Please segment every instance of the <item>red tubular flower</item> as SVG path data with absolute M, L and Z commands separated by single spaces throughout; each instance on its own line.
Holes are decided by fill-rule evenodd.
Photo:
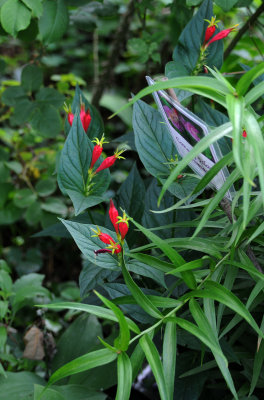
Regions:
M 73 121 L 74 117 L 74 114 L 70 112 L 68 114 L 68 118 L 67 116 L 69 124 L 72 126 Z
M 116 151 L 114 155 L 106 158 L 107 159 L 104 159 L 100 166 L 96 169 L 95 173 L 97 173 L 103 170 L 111 167 L 115 162 L 118 159 L 125 158 L 120 156 L 120 154 L 122 154 L 124 150 L 119 150 L 121 151 Z
M 95 232 L 95 235 L 92 235 L 92 237 L 97 237 L 103 242 L 107 244 L 115 243 L 114 242 L 114 241 L 112 237 L 108 234 L 102 232 L 99 228 L 98 226 L 97 228 L 97 232 L 95 229 L 91 228 L 92 231 Z
M 107 248 L 105 249 L 94 250 L 95 255 L 97 256 L 99 254 L 104 253 L 108 253 L 117 254 L 121 252 L 122 250 L 121 246 L 119 244 L 115 243 L 114 242 L 115 247 L 111 249 L 109 248 L 108 250 Z
M 232 27 L 228 29 L 223 30 L 218 33 L 208 42 L 203 46 L 206 48 L 210 45 L 210 44 L 214 42 L 222 39 L 228 36 L 230 32 L 234 31 L 238 25 L 239 24 L 237 24 Z
M 81 104 L 80 118 L 85 132 L 87 132 L 89 126 L 91 121 L 91 117 L 90 112 L 89 110 L 85 111 L 85 107 L 84 104 Z
M 111 198 L 110 202 L 109 215 L 109 216 L 112 223 L 114 227 L 117 234 L 119 234 L 118 227 L 118 211 L 115 207 L 113 202 Z
M 206 27 L 205 37 L 203 45 L 205 46 L 205 45 L 211 38 L 215 32 L 215 30 L 219 21 L 215 21 L 216 17 L 212 17 L 211 20 L 204 20 L 210 23 L 209 24 L 207 28 Z
M 103 148 L 103 146 L 101 146 L 105 143 L 109 143 L 105 141 L 104 133 L 100 141 L 98 138 L 94 138 L 96 139 L 92 141 L 96 143 L 96 145 L 94 147 L 92 155 L 92 159 L 90 167 L 90 169 L 92 169 L 94 165 L 100 156 L 102 152 Z
M 128 231 L 129 226 L 128 223 L 128 218 L 124 211 L 123 213 L 123 217 L 120 217 L 119 215 L 118 220 L 119 230 L 121 237 L 121 238 L 123 241 Z

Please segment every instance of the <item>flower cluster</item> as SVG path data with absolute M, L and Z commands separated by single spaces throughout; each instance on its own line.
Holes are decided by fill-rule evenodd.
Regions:
M 94 233 L 93 237 L 98 237 L 103 243 L 108 244 L 108 248 L 96 250 L 93 252 L 97 255 L 103 253 L 108 253 L 117 254 L 121 252 L 123 247 L 125 237 L 128 231 L 129 226 L 128 223 L 128 218 L 125 212 L 123 212 L 123 217 L 119 216 L 118 211 L 115 207 L 113 202 L 114 201 L 110 200 L 110 204 L 109 215 L 111 221 L 115 229 L 119 243 L 115 242 L 113 238 L 108 234 L 102 232 L 98 226 L 96 230 L 91 228 Z
M 85 105 L 83 104 L 81 104 L 80 117 L 82 123 L 83 129 L 84 129 L 86 133 L 88 129 L 91 122 L 91 117 L 90 112 L 89 110 L 85 111 Z M 68 121 L 71 127 L 74 119 L 74 115 L 71 111 L 71 108 L 66 106 L 65 105 L 65 110 L 68 114 Z
M 220 40 L 228 36 L 230 32 L 234 31 L 238 25 L 239 24 L 237 24 L 232 27 L 228 29 L 223 30 L 219 32 L 214 36 L 215 30 L 217 26 L 218 21 L 215 20 L 215 17 L 212 17 L 210 21 L 208 20 L 204 20 L 210 23 L 209 24 L 206 29 L 204 42 L 202 47 L 205 49 L 211 44 L 216 41 Z
M 96 143 L 93 150 L 91 163 L 90 166 L 89 171 L 89 175 L 92 176 L 103 170 L 111 167 L 115 162 L 118 159 L 125 158 L 120 155 L 124 152 L 124 150 L 119 150 L 117 149 L 115 153 L 111 156 L 104 159 L 99 167 L 94 171 L 93 172 L 93 168 L 95 164 L 99 158 L 103 150 L 103 143 L 109 143 L 105 141 L 104 133 L 99 141 L 98 137 L 96 138 L 92 141 Z

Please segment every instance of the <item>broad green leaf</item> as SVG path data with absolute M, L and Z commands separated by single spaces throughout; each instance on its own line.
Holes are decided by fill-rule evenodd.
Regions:
M 44 197 L 51 195 L 56 189 L 56 182 L 54 179 L 50 178 L 45 178 L 47 179 L 42 179 L 38 181 L 35 187 L 36 190 L 39 196 Z
M 33 112 L 30 117 L 30 122 L 32 126 L 36 133 L 44 137 L 49 138 L 55 138 L 59 133 L 61 129 L 61 123 L 60 116 L 58 111 L 53 105 L 47 104 L 41 105 L 36 103 L 36 107 L 35 107 Z
M 168 399 L 173 399 L 174 387 L 176 364 L 177 342 L 176 323 L 172 322 L 167 322 L 165 326 L 164 336 L 163 343 L 163 352 L 162 356 L 163 362 L 163 368 L 165 380 L 166 381 L 167 391 L 169 395 Z
M 43 9 L 42 3 L 41 1 L 43 0 L 22 0 L 22 1 L 32 12 L 33 16 L 38 18 L 42 15 Z
M 162 313 L 155 307 L 149 299 L 142 291 L 133 280 L 125 265 L 124 261 L 122 261 L 121 266 L 123 276 L 126 284 L 136 301 L 144 311 L 145 311 L 150 315 L 154 317 L 159 319 L 163 317 Z
M 44 43 L 51 43 L 59 40 L 67 30 L 69 17 L 68 16 L 68 11 L 64 0 L 58 0 L 55 2 L 52 0 L 46 0 L 43 5 L 43 13 L 39 20 L 39 30 L 41 38 Z
M 59 108 L 62 107 L 65 97 L 59 92 L 53 88 L 45 87 L 43 87 L 37 92 L 36 97 L 37 103 L 41 108 L 45 105 L 51 105 L 55 107 L 55 108 Z
M 176 150 L 172 140 L 159 112 L 142 101 L 138 101 L 134 106 L 133 111 L 133 128 L 135 136 L 135 144 L 140 158 L 145 167 L 150 174 L 156 177 L 167 177 L 170 172 L 170 168 L 169 163 L 174 159 L 177 154 L 177 150 Z
M 153 228 L 158 227 L 176 222 L 185 221 L 189 219 L 190 215 L 189 211 L 173 211 L 169 213 L 157 213 L 153 211 L 157 209 L 157 202 L 161 189 L 161 187 L 155 179 L 153 179 L 146 192 L 145 209 L 142 221 L 142 225 L 146 228 Z M 161 210 L 167 209 L 171 206 L 175 204 L 175 197 L 171 193 L 172 193 L 178 197 L 185 198 L 190 193 L 197 182 L 195 178 L 195 184 L 191 183 L 188 178 L 192 177 L 183 177 L 179 183 L 174 182 L 170 189 L 170 193 L 166 192 L 160 205 Z M 174 226 L 170 228 L 161 230 L 156 234 L 163 239 L 187 235 L 189 229 L 176 230 Z
M 1 9 L 1 23 L 4 30 L 12 36 L 16 37 L 18 32 L 25 29 L 29 26 L 31 17 L 31 11 L 19 0 L 7 0 L 3 5 Z
M 163 252 L 170 260 L 174 265 L 178 265 L 179 266 L 185 263 L 185 262 L 181 255 L 177 252 L 169 245 L 163 240 L 161 239 L 156 235 L 132 219 L 131 220 L 139 230 L 143 232 L 147 238 L 160 248 Z M 186 284 L 191 288 L 197 287 L 196 286 L 196 282 L 194 277 L 191 271 L 186 271 L 182 273 L 182 277 Z
M 118 322 L 118 320 L 113 311 L 102 307 L 91 305 L 81 303 L 69 302 L 58 302 L 58 303 L 42 305 L 37 305 L 37 307 L 45 307 L 45 308 L 58 310 L 63 309 L 68 309 L 73 310 L 82 311 L 95 315 L 100 318 L 104 319 L 108 319 L 112 321 Z M 140 333 L 140 331 L 136 324 L 131 320 L 129 318 L 125 317 L 126 320 L 130 329 L 134 332 L 138 334 Z
M 101 171 L 94 176 L 90 184 L 88 180 L 88 172 L 92 158 L 92 153 L 94 147 L 84 131 L 79 117 L 75 116 L 72 127 L 66 141 L 60 157 L 59 173 L 59 180 L 62 187 L 68 194 L 73 202 L 75 210 L 75 215 L 77 215 L 87 208 L 97 204 L 103 201 L 102 195 L 108 188 L 110 181 L 110 174 L 108 169 Z M 101 156 L 95 165 L 95 168 L 99 166 L 102 161 Z
M 54 197 L 50 197 L 46 199 L 45 198 L 45 202 L 41 203 L 41 208 L 46 211 L 59 215 L 65 216 L 67 213 L 68 208 L 67 207 L 63 201 L 62 199 Z
M 204 34 L 205 30 L 209 23 L 205 21 L 206 19 L 210 20 L 213 15 L 213 11 L 212 2 L 209 0 L 205 0 L 202 4 L 197 12 L 185 27 L 180 36 L 176 47 L 173 53 L 173 59 L 175 62 L 183 64 L 188 71 L 188 74 L 191 75 L 198 61 L 200 53 L 201 45 L 204 41 Z M 223 54 L 223 45 L 222 41 L 218 41 L 209 46 L 207 56 L 205 61 L 206 65 L 214 66 L 220 69 L 222 64 Z
M 52 360 L 51 365 L 51 373 L 55 372 L 59 368 L 71 361 L 89 352 L 96 350 L 100 344 L 98 337 L 102 335 L 102 329 L 101 324 L 96 317 L 92 314 L 82 312 L 81 314 L 77 316 L 61 334 L 59 338 L 56 343 L 56 353 Z M 76 341 L 76 337 L 78 337 L 78 341 Z M 70 345 L 74 342 L 74 346 Z
M 264 66 L 262 62 L 251 69 L 242 76 L 238 82 L 236 88 L 238 94 L 241 95 L 245 95 L 249 87 L 254 80 L 264 73 Z
M 28 188 L 24 189 L 21 189 L 16 191 L 13 200 L 15 205 L 20 208 L 26 208 L 30 206 L 36 199 L 37 198 L 35 193 L 30 189 L 26 189 Z
M 127 178 L 120 187 L 117 193 L 117 200 L 116 202 L 121 210 L 125 210 L 127 214 L 140 221 L 144 211 L 145 203 L 145 186 L 143 181 L 138 171 L 135 162 Z M 134 239 L 138 236 L 133 230 L 133 226 L 130 226 L 126 239 L 129 244 L 133 244 Z
M 100 241 L 98 237 L 94 237 L 94 232 L 91 230 L 93 229 L 97 230 L 97 226 L 91 224 L 91 225 L 71 221 L 61 220 L 75 241 L 77 245 L 85 257 L 89 258 L 89 261 L 100 267 L 109 269 L 116 270 L 120 268 L 118 262 L 117 255 L 114 255 L 107 253 L 101 255 L 95 256 L 94 251 L 101 248 L 105 248 L 108 246 L 106 244 Z M 117 243 L 117 238 L 116 233 L 109 230 L 103 227 L 98 228 L 103 232 L 109 234 Z
M 118 356 L 117 360 L 117 364 L 118 380 L 117 387 L 116 400 L 128 400 L 130 399 L 130 395 L 132 384 L 132 366 L 129 358 L 127 354 L 123 352 L 121 352 Z
M 147 333 L 140 338 L 139 342 L 144 352 L 148 362 L 151 368 L 156 381 L 158 387 L 161 400 L 167 400 L 169 399 L 168 394 L 168 389 L 166 383 L 163 369 L 159 354 L 156 348 L 156 347 L 148 335 Z
M 1 389 L 0 394 L 0 400 L 12 399 L 13 400 L 29 399 L 33 399 L 34 388 L 34 384 L 45 385 L 45 381 L 40 377 L 34 373 L 30 372 L 11 372 L 7 371 L 6 376 L 0 376 L 0 385 Z
M 160 271 L 156 271 L 158 270 L 154 269 L 147 264 L 140 262 L 136 260 L 130 260 L 127 262 L 127 266 L 128 270 L 139 275 L 148 277 L 152 279 L 165 288 L 167 288 L 166 284 L 164 280 L 164 274 Z
M 21 78 L 21 84 L 24 89 L 28 92 L 32 92 L 38 90 L 42 84 L 43 82 L 43 73 L 41 68 L 34 64 L 30 64 L 23 68 Z
M 104 349 L 100 350 L 97 350 L 84 355 L 84 356 L 79 357 L 72 361 L 66 364 L 53 373 L 50 378 L 48 384 L 49 386 L 59 380 L 68 376 L 94 368 L 95 368 L 101 365 L 107 364 L 116 359 L 117 358 L 117 354 L 113 352 L 108 349 Z
M 126 351 L 128 347 L 130 339 L 130 333 L 128 325 L 124 316 L 121 310 L 114 304 L 109 300 L 97 292 L 95 292 L 95 293 L 108 308 L 111 309 L 116 316 L 117 317 L 120 328 L 120 334 L 118 338 L 115 342 L 115 345 L 118 349 L 122 351 Z
M 227 12 L 233 8 L 231 7 L 234 7 L 238 1 L 239 0 L 215 0 L 215 3 L 220 7 L 221 7 L 224 12 Z

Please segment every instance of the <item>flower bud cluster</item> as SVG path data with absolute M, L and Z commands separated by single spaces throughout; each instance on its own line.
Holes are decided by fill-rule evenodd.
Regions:
M 123 212 L 123 217 L 119 216 L 118 211 L 115 207 L 113 202 L 111 198 L 110 203 L 109 216 L 112 223 L 115 229 L 119 243 L 115 242 L 113 238 L 108 234 L 102 232 L 98 226 L 96 230 L 91 228 L 94 233 L 93 237 L 98 237 L 103 243 L 108 244 L 108 248 L 96 250 L 93 252 L 97 255 L 103 253 L 108 253 L 117 254 L 121 252 L 123 248 L 124 243 L 124 239 L 128 231 L 129 226 L 128 223 L 128 218 L 125 212 Z

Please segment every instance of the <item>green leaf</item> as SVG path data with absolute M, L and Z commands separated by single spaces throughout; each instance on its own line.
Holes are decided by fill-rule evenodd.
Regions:
M 43 14 L 39 20 L 39 30 L 41 38 L 44 43 L 51 43 L 59 40 L 67 30 L 69 17 L 68 16 L 68 11 L 64 0 L 58 0 L 55 2 L 52 0 L 46 0 L 43 5 Z
M 61 220 L 61 221 L 65 226 L 72 236 L 81 251 L 91 262 L 100 267 L 109 269 L 116 270 L 120 268 L 118 263 L 117 256 L 106 253 L 102 255 L 95 257 L 94 250 L 97 250 L 101 248 L 105 248 L 106 244 L 100 241 L 98 237 L 93 237 L 94 233 L 91 229 L 95 229 L 98 228 L 94 225 L 83 224 L 71 221 Z M 116 242 L 117 240 L 116 233 L 109 230 L 103 227 L 98 226 L 104 233 L 108 233 Z
M 220 7 L 221 7 L 224 12 L 228 12 L 230 10 L 235 6 L 238 1 L 239 0 L 215 0 L 215 3 Z
M 35 201 L 37 197 L 36 194 L 29 189 L 25 188 L 27 189 L 21 189 L 16 191 L 14 197 L 13 201 L 16 206 L 20 208 L 24 208 L 28 207 Z
M 177 151 L 169 134 L 166 126 L 163 122 L 160 113 L 142 101 L 138 101 L 134 106 L 133 111 L 133 128 L 135 136 L 135 144 L 140 158 L 145 167 L 150 174 L 156 177 L 162 177 L 160 176 L 168 177 L 170 170 L 169 162 L 176 157 Z
M 139 275 L 148 277 L 152 279 L 165 288 L 167 288 L 167 287 L 164 280 L 164 275 L 163 273 L 152 268 L 147 264 L 140 262 L 136 260 L 129 260 L 127 264 L 127 266 L 128 270 L 133 272 L 134 273 Z
M 161 249 L 163 252 L 170 260 L 173 264 L 179 266 L 185 263 L 185 261 L 181 255 L 177 252 L 168 244 L 163 240 L 159 238 L 159 237 L 149 230 L 145 228 L 131 218 L 131 221 L 135 224 L 137 228 L 145 234 L 145 236 Z M 196 286 L 196 282 L 194 277 L 191 271 L 187 271 L 182 273 L 182 277 L 186 284 L 191 288 L 195 288 Z
M 42 105 L 36 105 L 34 112 L 30 117 L 30 122 L 34 130 L 39 134 L 44 137 L 49 138 L 55 138 L 59 134 L 61 127 L 61 122 L 59 113 L 55 107 L 49 104 Z
M 56 372 L 52 374 L 49 380 L 48 385 L 50 385 L 61 379 L 71 375 L 76 374 L 80 372 L 86 371 L 90 369 L 95 368 L 101 365 L 107 364 L 116 359 L 118 354 L 112 352 L 108 349 L 103 349 L 101 350 L 94 351 L 77 358 L 61 367 Z
M 39 89 L 43 82 L 43 73 L 41 68 L 34 64 L 30 64 L 23 68 L 21 78 L 21 84 L 24 89 L 28 92 L 33 92 Z
M 184 65 L 190 75 L 193 71 L 198 61 L 201 45 L 204 40 L 204 32 L 209 23 L 204 20 L 206 19 L 210 20 L 213 15 L 213 11 L 212 2 L 209 0 L 205 0 L 197 12 L 185 27 L 180 36 L 176 47 L 173 53 L 173 60 L 176 62 Z M 206 65 L 214 67 L 221 68 L 223 56 L 223 45 L 222 41 L 217 41 L 208 47 L 208 53 L 206 59 Z
M 264 345 L 263 338 L 257 348 L 254 359 L 254 363 L 253 367 L 252 378 L 249 395 L 251 395 L 253 392 L 258 382 L 260 374 L 264 359 Z
M 66 140 L 60 159 L 59 172 L 58 171 L 60 183 L 64 189 L 68 194 L 73 202 L 76 216 L 85 209 L 101 202 L 102 198 L 101 196 L 108 188 L 110 181 L 110 174 L 108 169 L 102 171 L 95 175 L 92 181 L 93 186 L 89 189 L 88 185 L 88 172 L 92 157 L 92 152 L 94 147 L 84 131 L 79 117 L 75 116 L 70 132 Z M 95 169 L 102 161 L 101 156 L 95 165 Z
M 35 187 L 36 190 L 39 196 L 44 197 L 51 195 L 56 189 L 56 182 L 54 179 L 50 178 L 45 178 L 47 179 L 42 179 L 38 181 Z
M 12 36 L 16 37 L 18 32 L 25 29 L 29 26 L 31 17 L 31 11 L 22 3 L 18 0 L 7 0 L 4 4 L 1 9 L 1 23 L 4 30 Z
M 38 223 L 41 219 L 42 215 L 41 204 L 37 201 L 33 203 L 27 208 L 25 215 L 25 218 L 26 222 L 30 225 L 34 225 Z
M 168 399 L 173 399 L 175 374 L 176 366 L 177 341 L 176 323 L 172 322 L 167 322 L 165 328 L 163 343 L 163 356 L 162 354 L 163 362 L 163 368 L 167 389 L 169 395 Z
M 173 270 L 174 266 L 174 264 L 172 264 L 154 257 L 147 254 L 139 253 L 129 253 L 129 257 L 131 257 L 141 262 L 159 270 L 165 272 L 169 272 Z
M 22 0 L 22 1 L 32 12 L 33 16 L 38 18 L 42 15 L 43 9 L 43 7 L 41 1 L 43 0 Z
M 53 88 L 49 88 L 45 87 L 39 90 L 36 95 L 37 104 L 41 107 L 45 105 L 51 105 L 55 107 L 55 108 L 59 108 L 63 105 L 65 97 L 59 92 Z
M 132 384 L 132 368 L 130 360 L 127 354 L 123 352 L 122 352 L 118 355 L 117 364 L 118 378 L 117 391 L 115 399 L 118 400 L 128 400 L 130 399 L 130 395 Z
M 193 148 L 178 164 L 172 171 L 169 177 L 164 184 L 159 198 L 159 204 L 165 192 L 174 181 L 181 172 L 189 163 L 191 161 L 197 156 L 205 150 L 213 143 L 222 137 L 231 132 L 232 128 L 231 124 L 228 123 L 214 129 L 206 136 L 199 141 Z
M 17 103 L 24 101 L 27 99 L 27 96 L 25 91 L 23 87 L 21 86 L 13 86 L 15 87 L 10 87 L 6 88 L 2 95 L 2 99 L 3 103 L 9 106 L 16 106 Z
M 203 332 L 203 333 L 218 349 L 217 354 L 214 349 L 211 349 L 213 353 L 217 363 L 227 384 L 235 398 L 238 399 L 237 395 L 231 375 L 228 368 L 228 364 L 227 360 L 222 351 L 217 337 L 212 327 L 209 322 L 198 303 L 192 298 L 189 303 L 189 307 L 192 315 L 198 326 Z
M 238 82 L 236 88 L 237 93 L 242 96 L 246 93 L 248 89 L 252 82 L 262 74 L 264 73 L 264 66 L 262 62 L 251 69 L 242 76 Z
M 102 307 L 91 305 L 81 303 L 69 302 L 58 302 L 58 303 L 42 305 L 37 305 L 37 307 L 44 307 L 50 309 L 58 309 L 56 310 L 65 309 L 69 309 L 87 312 L 97 316 L 98 317 L 104 319 L 108 319 L 112 321 L 118 322 L 118 320 L 113 311 Z M 130 329 L 134 332 L 138 334 L 140 333 L 140 331 L 136 324 L 131 320 L 129 318 L 125 317 L 126 320 Z
M 264 81 L 263 81 L 249 91 L 246 95 L 245 98 L 245 104 L 248 105 L 249 105 L 256 101 L 259 97 L 263 96 L 264 88 Z
M 117 194 L 117 203 L 120 209 L 125 210 L 127 214 L 140 221 L 144 211 L 145 203 L 145 186 L 143 181 L 139 174 L 135 162 L 127 178 L 120 187 Z M 129 229 L 126 239 L 130 245 L 137 234 L 133 232 L 133 226 Z
M 126 351 L 128 349 L 130 338 L 130 333 L 128 325 L 122 312 L 117 306 L 103 296 L 97 292 L 95 290 L 95 293 L 107 307 L 113 311 L 116 316 L 117 317 L 120 329 L 120 333 L 119 337 L 115 340 L 115 345 L 118 349 L 122 351 Z
M 145 311 L 150 315 L 154 317 L 159 319 L 163 317 L 162 313 L 153 305 L 151 301 L 142 291 L 133 280 L 125 265 L 124 260 L 121 264 L 122 271 L 125 282 L 128 288 L 132 294 L 136 301 L 144 311 Z
M 5 162 L 5 164 L 9 169 L 13 171 L 17 174 L 20 174 L 22 172 L 23 168 L 22 164 L 17 161 L 8 161 L 10 162 Z
M 148 335 L 147 333 L 140 338 L 139 342 L 143 350 L 153 373 L 158 387 L 161 400 L 167 400 L 169 399 L 168 394 L 168 389 L 167 387 L 163 369 L 160 359 L 160 357 L 155 345 L 154 344 Z
M 73 320 L 60 336 L 56 344 L 56 354 L 52 360 L 51 367 L 51 372 L 53 372 L 67 363 L 89 352 L 96 350 L 100 344 L 98 337 L 102 335 L 102 328 L 100 323 L 97 318 L 93 315 L 88 313 L 83 313 Z M 78 337 L 78 341 L 76 341 L 76 337 Z M 70 345 L 74 342 L 74 346 Z
M 222 187 L 217 193 L 207 206 L 205 208 L 200 222 L 196 229 L 194 234 L 193 237 L 195 236 L 201 231 L 208 220 L 211 214 L 215 209 L 219 203 L 223 198 L 225 194 L 236 180 L 239 178 L 240 174 L 237 168 L 236 168 L 226 180 Z
M 204 285 L 206 287 L 202 290 L 195 290 L 189 293 L 188 292 L 188 297 L 195 297 L 210 298 L 224 304 L 238 314 L 242 316 L 249 325 L 250 325 L 263 339 L 264 335 L 260 329 L 252 316 L 244 305 L 239 299 L 239 298 L 227 289 L 215 282 L 211 281 L 207 281 Z
M 57 214 L 64 216 L 67 214 L 68 208 L 60 198 L 52 197 L 50 197 L 46 199 L 45 202 L 41 203 L 41 207 L 43 210 L 59 215 Z
M 0 385 L 1 389 L 0 394 L 0 400 L 5 400 L 8 398 L 14 400 L 19 400 L 23 399 L 23 400 L 33 399 L 34 385 L 35 384 L 45 385 L 45 381 L 37 375 L 31 372 L 12 372 L 6 371 L 6 377 L 0 375 Z

